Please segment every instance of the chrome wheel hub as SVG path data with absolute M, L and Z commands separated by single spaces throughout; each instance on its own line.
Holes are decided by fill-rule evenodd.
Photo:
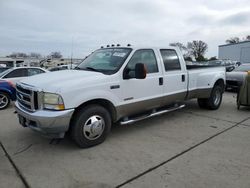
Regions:
M 221 98 L 221 94 L 219 90 L 217 90 L 216 89 L 215 94 L 213 98 L 214 103 L 216 106 L 219 105 Z
M 4 95 L 0 94 L 0 108 L 2 108 L 6 107 L 6 106 L 8 103 L 8 98 Z
M 83 130 L 84 135 L 87 139 L 92 140 L 94 140 L 98 138 L 102 135 L 103 131 L 104 131 L 105 125 L 104 119 L 100 116 L 96 115 L 94 115 L 87 119 L 87 120 L 84 125 Z

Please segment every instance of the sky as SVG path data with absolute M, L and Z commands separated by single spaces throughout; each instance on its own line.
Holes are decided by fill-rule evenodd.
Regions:
M 54 51 L 60 51 L 65 58 L 70 57 L 72 52 L 74 58 L 82 58 L 101 46 L 109 44 L 118 44 L 125 45 L 129 43 L 133 45 L 148 46 L 167 46 L 173 42 L 180 42 L 185 44 L 190 41 L 195 40 L 204 40 L 208 45 L 208 50 L 205 56 L 207 57 L 218 56 L 218 45 L 225 44 L 226 39 L 237 36 L 242 38 L 250 34 L 250 4 L 249 0 L 148 0 L 41 0 L 0 0 L 0 56 L 6 56 L 13 52 L 22 52 L 26 53 L 35 52 L 46 55 Z

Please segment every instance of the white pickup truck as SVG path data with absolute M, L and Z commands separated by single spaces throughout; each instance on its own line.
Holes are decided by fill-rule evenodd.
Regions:
M 221 67 L 208 67 L 186 66 L 184 59 L 179 50 L 173 47 L 154 48 L 122 47 L 99 48 L 87 58 L 74 70 L 68 70 L 43 74 L 28 78 L 17 83 L 17 100 L 15 104 L 20 124 L 53 138 L 63 138 L 66 132 L 69 132 L 74 141 L 81 147 L 88 147 L 96 145 L 103 142 L 110 131 L 111 125 L 116 122 L 126 124 L 174 110 L 184 107 L 183 102 L 189 99 L 198 98 L 199 107 L 213 110 L 218 109 L 221 103 L 225 85 L 225 68 Z

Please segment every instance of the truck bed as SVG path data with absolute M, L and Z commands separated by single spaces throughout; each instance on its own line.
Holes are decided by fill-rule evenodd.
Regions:
M 196 69 L 210 68 L 215 67 L 222 67 L 224 66 L 216 65 L 186 65 L 187 70 Z

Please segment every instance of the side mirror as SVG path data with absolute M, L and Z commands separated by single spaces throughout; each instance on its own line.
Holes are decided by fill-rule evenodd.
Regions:
M 147 71 L 145 65 L 142 63 L 137 63 L 135 66 L 135 78 L 138 79 L 145 79 L 146 77 Z

